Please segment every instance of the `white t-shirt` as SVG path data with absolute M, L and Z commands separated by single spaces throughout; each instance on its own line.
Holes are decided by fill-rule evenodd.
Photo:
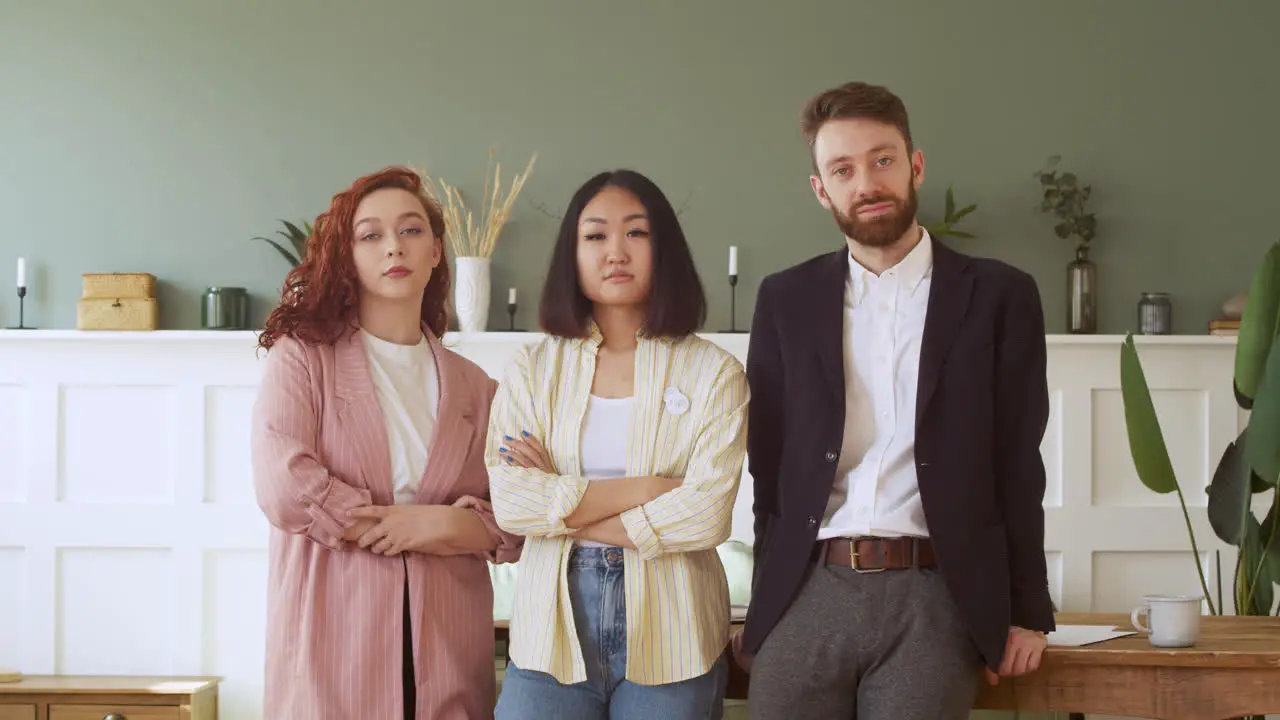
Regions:
M 414 502 L 426 468 L 429 448 L 437 418 L 440 392 L 438 371 L 431 345 L 424 335 L 415 345 L 404 345 L 386 341 L 362 332 L 371 376 L 384 417 L 390 449 L 391 477 L 396 504 L 409 504 Z
M 632 405 L 632 398 L 603 398 L 591 394 L 588 401 L 580 442 L 581 466 L 584 476 L 592 480 L 626 477 L 626 457 Z M 574 543 L 582 546 L 601 547 L 608 545 L 594 541 L 578 539 Z

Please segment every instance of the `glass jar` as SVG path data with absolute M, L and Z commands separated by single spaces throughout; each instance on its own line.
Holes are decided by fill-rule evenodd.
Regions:
M 208 287 L 202 297 L 202 325 L 205 330 L 247 330 L 248 298 L 246 289 L 238 287 Z
M 1167 293 L 1159 292 L 1143 292 L 1138 305 L 1138 319 L 1139 333 L 1145 335 L 1167 335 L 1172 333 L 1172 309 L 1170 297 Z

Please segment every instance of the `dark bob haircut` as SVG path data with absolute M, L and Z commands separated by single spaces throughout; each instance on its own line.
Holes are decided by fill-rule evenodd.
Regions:
M 588 335 L 593 303 L 583 292 L 580 281 L 577 259 L 580 216 L 586 204 L 606 187 L 617 187 L 628 191 L 637 197 L 648 215 L 652 253 L 652 283 L 641 333 L 647 336 L 676 338 L 695 333 L 704 323 L 707 311 L 705 294 L 685 236 L 672 206 L 657 185 L 639 172 L 622 169 L 598 174 L 581 186 L 573 196 L 563 217 L 543 288 L 539 312 L 539 322 L 545 333 L 566 338 L 583 338 Z

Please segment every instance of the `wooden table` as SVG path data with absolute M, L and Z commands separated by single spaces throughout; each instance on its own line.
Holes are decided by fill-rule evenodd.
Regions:
M 975 709 L 1102 714 L 1168 720 L 1225 720 L 1253 714 L 1280 713 L 1280 617 L 1203 617 L 1200 639 L 1194 648 L 1164 649 L 1151 646 L 1146 636 L 1139 634 L 1079 647 L 1048 647 L 1036 672 L 1019 678 L 1004 678 L 993 688 L 980 677 Z M 1125 614 L 1059 613 L 1056 618 L 1059 625 L 1109 625 L 1122 630 L 1134 630 Z M 735 663 L 731 663 L 727 698 L 747 699 L 749 676 Z M 496 628 L 505 637 L 505 621 Z
M 1199 641 L 1194 648 L 1176 649 L 1155 648 L 1142 633 L 1082 647 L 1050 647 L 1043 656 L 1039 671 L 1019 678 L 1004 679 L 994 688 L 983 682 L 974 708 L 1042 712 L 1092 713 L 1172 720 L 1221 720 L 1253 714 L 1280 713 L 1280 617 L 1204 617 Z M 1123 630 L 1133 630 L 1127 614 L 1060 613 L 1057 618 L 1059 624 L 1113 625 Z
M 27 676 L 15 682 L 0 683 L 0 720 L 159 720 L 217 720 L 217 678 L 110 676 Z
M 974 709 L 1103 714 L 1169 720 L 1222 720 L 1253 714 L 1280 713 L 1280 618 L 1230 617 L 1205 617 L 1197 646 L 1184 649 L 1162 649 L 1151 646 L 1145 635 L 1128 636 L 1081 647 L 1049 647 L 1037 672 L 1018 678 L 1004 678 L 994 688 L 981 679 Z M 1055 617 L 1060 625 L 1109 625 L 1124 630 L 1134 630 L 1126 614 L 1060 613 Z M 728 697 L 746 698 L 748 675 L 732 663 Z

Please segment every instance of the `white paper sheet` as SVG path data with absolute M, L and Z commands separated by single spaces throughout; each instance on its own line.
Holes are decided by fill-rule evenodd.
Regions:
M 737 605 L 731 605 L 730 608 L 731 612 L 730 617 L 731 622 L 743 622 L 746 617 L 748 608 L 747 606 Z
M 1096 643 L 1112 639 L 1136 634 L 1135 631 L 1116 630 L 1113 625 L 1059 625 L 1055 630 L 1047 635 L 1048 646 L 1077 647 Z

